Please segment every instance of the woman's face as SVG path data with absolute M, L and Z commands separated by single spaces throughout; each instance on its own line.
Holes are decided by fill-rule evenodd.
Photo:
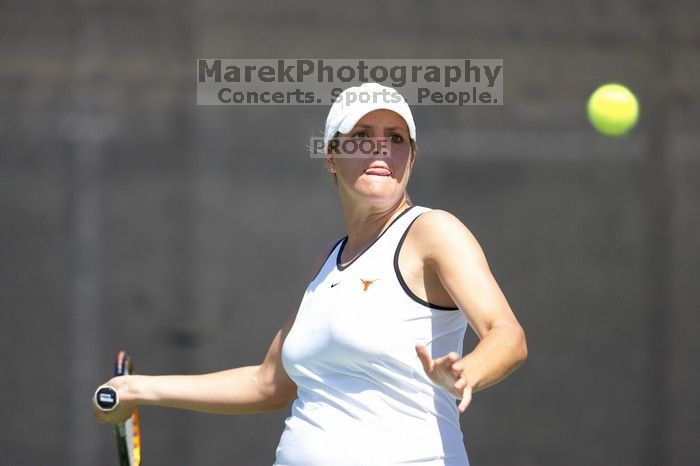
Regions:
M 415 156 L 411 148 L 408 126 L 401 116 L 391 110 L 379 109 L 364 115 L 348 134 L 341 135 L 340 143 L 341 153 L 336 153 L 330 149 L 326 159 L 326 167 L 337 176 L 338 188 L 342 196 L 347 196 L 351 200 L 359 202 L 368 202 L 389 206 L 394 204 L 404 197 L 406 187 Z M 387 149 L 388 157 L 377 151 L 356 152 L 351 156 L 346 156 L 342 151 L 344 138 L 351 138 L 360 143 L 364 138 L 389 138 L 383 142 Z M 375 140 L 373 146 L 367 141 L 361 147 L 381 147 Z M 352 143 L 348 147 L 355 147 Z

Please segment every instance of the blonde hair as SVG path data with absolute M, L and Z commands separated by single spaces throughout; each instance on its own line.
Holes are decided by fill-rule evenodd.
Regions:
M 326 146 L 326 153 L 328 153 L 328 148 L 331 144 L 333 142 L 342 134 L 338 131 L 330 138 Z M 417 154 L 417 144 L 415 140 L 411 138 L 410 143 L 411 148 L 414 158 Z M 337 173 L 331 172 L 330 174 L 336 187 L 337 187 L 338 183 L 337 178 Z M 413 205 L 407 190 L 405 192 L 405 198 L 409 205 Z

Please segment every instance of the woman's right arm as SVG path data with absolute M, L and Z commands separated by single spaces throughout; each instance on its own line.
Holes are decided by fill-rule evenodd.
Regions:
M 102 422 L 120 423 L 128 418 L 134 407 L 141 405 L 153 405 L 191 410 L 210 413 L 229 414 L 240 414 L 271 411 L 281 409 L 295 396 L 296 386 L 283 369 L 281 358 L 282 344 L 294 321 L 293 314 L 278 331 L 271 344 L 264 360 L 260 365 L 242 367 L 199 375 L 171 375 L 159 376 L 133 375 L 125 377 L 116 377 L 105 383 L 117 391 L 120 403 L 115 411 L 104 413 L 95 407 L 94 411 L 97 419 Z
M 288 319 L 275 336 L 261 365 L 241 367 L 212 373 L 197 375 L 177 375 L 157 376 L 135 375 L 113 378 L 104 384 L 112 386 L 117 392 L 120 401 L 117 409 L 108 413 L 101 412 L 93 403 L 95 416 L 100 422 L 120 423 L 128 419 L 134 407 L 141 405 L 154 405 L 185 409 L 209 413 L 232 414 L 240 414 L 272 411 L 284 408 L 295 397 L 297 386 L 285 372 L 281 358 L 282 345 L 294 322 L 296 315 L 296 311 Z M 319 255 L 314 266 L 314 277 L 324 263 L 334 243 L 330 243 Z

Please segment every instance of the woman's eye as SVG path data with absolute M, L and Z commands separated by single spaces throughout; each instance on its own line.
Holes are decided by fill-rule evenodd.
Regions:
M 403 142 L 403 138 L 399 135 L 397 134 L 395 134 L 391 136 L 391 141 L 394 143 L 399 143 Z
M 352 136 L 355 138 L 366 138 L 367 136 L 367 134 L 363 131 L 361 131 L 356 133 Z

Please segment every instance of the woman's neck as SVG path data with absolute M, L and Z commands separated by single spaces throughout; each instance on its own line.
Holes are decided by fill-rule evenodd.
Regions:
M 344 204 L 343 208 L 348 238 L 343 250 L 350 256 L 349 259 L 360 253 L 384 231 L 397 216 L 411 205 L 406 198 L 402 197 L 398 202 L 385 208 L 369 205 L 357 205 L 351 206 Z

